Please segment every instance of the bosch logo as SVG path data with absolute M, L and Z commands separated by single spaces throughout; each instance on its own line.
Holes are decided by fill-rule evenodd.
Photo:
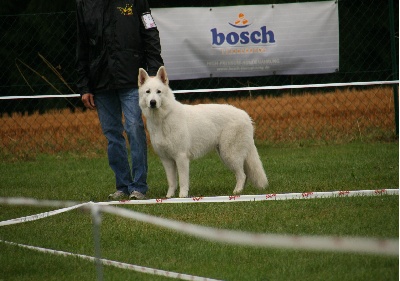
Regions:
M 221 46 L 225 44 L 225 43 L 231 46 L 252 44 L 260 44 L 275 43 L 275 35 L 272 30 L 268 30 L 266 26 L 263 26 L 256 30 L 245 30 L 241 32 L 237 32 L 233 31 L 226 34 L 222 32 L 218 32 L 217 28 L 210 29 L 212 36 L 212 46 Z M 243 30 L 249 28 L 252 24 L 246 19 L 244 14 L 240 13 L 237 20 L 233 23 L 229 23 L 232 27 Z

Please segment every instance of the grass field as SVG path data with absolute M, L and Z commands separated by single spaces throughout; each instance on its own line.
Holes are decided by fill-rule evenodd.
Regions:
M 205 241 L 150 225 L 104 214 L 101 228 L 102 256 L 109 259 L 153 268 L 225 280 L 399 280 L 399 257 L 258 248 L 236 246 Z M 356 236 L 391 238 L 399 238 L 399 201 L 397 196 L 369 197 L 232 203 L 123 206 L 132 210 L 186 222 L 220 228 L 262 233 Z M 355 142 L 337 145 L 258 144 L 259 151 L 271 184 L 266 191 L 260 191 L 248 185 L 243 194 L 281 193 L 294 192 L 399 188 L 399 151 L 398 142 Z M 105 157 L 100 154 L 59 153 L 51 155 L 39 153 L 33 161 L 20 160 L 0 162 L 0 197 L 31 197 L 41 199 L 88 201 L 104 201 L 109 193 L 113 191 L 113 176 Z M 0 239 L 14 242 L 93 256 L 94 252 L 91 218 L 88 213 L 77 210 L 33 222 L 0 227 Z M 45 254 L 0 243 L 0 280 L 94 280 L 96 276 L 95 266 L 90 262 L 71 257 L 62 257 Z M 191 166 L 191 196 L 214 196 L 231 194 L 234 186 L 234 177 L 220 162 L 214 153 L 194 162 Z M 149 156 L 149 198 L 160 198 L 166 195 L 166 178 L 160 161 L 150 149 Z M 104 266 L 104 280 L 171 280 L 171 279 Z M 51 208 L 15 207 L 0 205 L 0 221 L 43 212 Z

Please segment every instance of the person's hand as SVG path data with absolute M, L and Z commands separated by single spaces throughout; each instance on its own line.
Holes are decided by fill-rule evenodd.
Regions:
M 90 93 L 86 93 L 82 95 L 81 99 L 86 108 L 87 108 L 91 110 L 95 110 L 96 108 L 94 101 L 94 95 Z

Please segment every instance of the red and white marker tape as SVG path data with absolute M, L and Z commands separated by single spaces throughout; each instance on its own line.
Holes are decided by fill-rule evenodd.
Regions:
M 283 200 L 308 199 L 329 198 L 364 196 L 395 195 L 399 194 L 399 189 L 378 189 L 376 190 L 340 191 L 324 192 L 311 192 L 297 193 L 275 194 L 251 195 L 236 195 L 228 196 L 206 197 L 176 198 L 164 198 L 144 200 L 126 200 L 120 201 L 98 202 L 95 204 L 102 205 L 136 205 L 170 203 L 209 203 L 232 202 L 260 201 Z M 58 207 L 70 206 L 62 209 L 52 211 L 24 217 L 9 220 L 0 222 L 0 226 L 21 223 L 40 219 L 55 215 L 78 208 L 86 204 L 92 203 L 93 202 L 81 203 L 70 201 L 63 201 L 41 200 L 26 198 L 0 198 L 0 204 L 15 205 L 43 206 Z
M 320 192 L 310 192 L 296 193 L 276 194 L 250 195 L 235 195 L 227 196 L 205 197 L 177 198 L 165 198 L 142 200 L 126 200 L 120 201 L 98 202 L 96 204 L 105 205 L 142 204 L 178 203 L 208 203 L 231 202 L 259 201 L 282 200 L 308 199 L 329 198 L 364 196 L 394 195 L 399 195 L 399 189 L 377 189 L 375 190 L 342 191 Z

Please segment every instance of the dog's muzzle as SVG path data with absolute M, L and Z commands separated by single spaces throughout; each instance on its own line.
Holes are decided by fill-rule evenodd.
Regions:
M 154 100 L 150 100 L 150 108 L 156 108 L 157 104 L 156 100 L 152 99 Z

